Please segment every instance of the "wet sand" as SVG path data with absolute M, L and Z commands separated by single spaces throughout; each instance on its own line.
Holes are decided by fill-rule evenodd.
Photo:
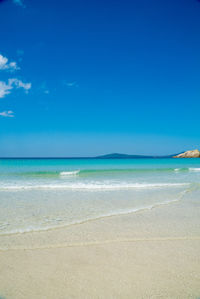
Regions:
M 104 218 L 75 225 L 64 228 L 41 232 L 2 236 L 0 238 L 0 297 L 9 299 L 34 298 L 60 298 L 175 298 L 200 298 L 200 207 L 198 199 L 190 198 L 188 199 L 136 213 Z

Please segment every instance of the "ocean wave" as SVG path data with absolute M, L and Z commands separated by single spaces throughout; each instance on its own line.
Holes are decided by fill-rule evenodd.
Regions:
M 80 170 L 76 170 L 74 171 L 64 171 L 60 172 L 60 176 L 65 176 L 63 177 L 68 176 L 75 176 L 79 174 L 80 172 Z
M 200 168 L 189 168 L 189 171 L 194 172 L 200 172 Z
M 191 167 L 189 168 L 175 168 L 174 171 L 177 172 L 185 171 L 194 172 L 200 172 L 200 168 L 195 167 Z
M 188 172 L 200 172 L 200 168 L 190 167 L 192 168 L 174 168 L 174 171 L 177 172 L 187 171 Z
M 73 184 L 75 183 L 67 184 L 54 184 L 22 185 L 14 185 L 0 186 L 0 191 L 31 190 L 118 190 L 137 189 L 148 189 L 161 188 L 176 187 L 187 186 L 190 184 L 188 183 L 133 183 L 135 184 L 129 183 L 122 183 L 116 184 L 110 183 L 100 183 L 94 182 L 96 183 L 79 183 Z
M 137 173 L 143 174 L 148 173 L 157 173 L 161 172 L 162 173 L 187 171 L 191 169 L 192 170 L 193 168 L 105 168 L 103 169 L 82 169 L 76 170 L 78 169 L 72 170 L 74 169 L 65 170 L 65 169 L 57 171 L 52 170 L 44 171 L 21 171 L 17 172 L 13 171 L 5 172 L 0 172 L 0 176 L 12 177 L 13 176 L 17 177 L 30 178 L 65 178 L 73 176 L 88 177 L 95 176 L 99 176 L 110 175 L 108 176 L 123 174 L 128 174 L 126 175 Z M 194 168 L 195 169 L 200 169 L 200 168 Z

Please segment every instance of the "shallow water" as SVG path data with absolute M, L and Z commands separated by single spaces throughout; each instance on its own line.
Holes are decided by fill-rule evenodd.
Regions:
M 21 232 L 43 230 L 59 227 L 107 216 L 134 212 L 143 209 L 150 209 L 161 204 L 168 204 L 172 202 L 180 200 L 190 192 L 197 192 L 200 188 L 200 159 L 139 159 L 115 160 L 81 159 L 4 159 L 0 161 L 0 234 L 14 233 Z

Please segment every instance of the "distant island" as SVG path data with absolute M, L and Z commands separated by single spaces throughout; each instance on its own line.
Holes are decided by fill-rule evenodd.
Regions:
M 184 152 L 177 154 L 161 156 L 154 155 L 156 156 L 144 155 L 132 155 L 116 153 L 108 154 L 100 156 L 95 157 L 95 158 L 100 159 L 146 159 L 151 159 L 176 158 L 200 158 L 200 151 L 196 149 L 197 150 L 192 150 Z
M 179 154 L 170 155 L 160 156 L 154 155 L 156 156 L 144 155 L 132 155 L 126 154 L 114 153 L 110 153 L 112 154 L 108 154 L 95 157 L 97 159 L 149 159 L 156 158 L 154 159 L 163 158 L 172 158 L 177 155 Z

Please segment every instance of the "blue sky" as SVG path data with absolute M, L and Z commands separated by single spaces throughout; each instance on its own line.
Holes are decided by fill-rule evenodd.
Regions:
M 167 154 L 179 152 L 187 149 L 200 148 L 200 19 L 200 2 L 196 0 L 135 0 L 125 1 L 63 0 L 58 1 L 0 0 L 0 157 L 43 156 L 91 156 L 113 152 L 119 152 L 135 154 Z

